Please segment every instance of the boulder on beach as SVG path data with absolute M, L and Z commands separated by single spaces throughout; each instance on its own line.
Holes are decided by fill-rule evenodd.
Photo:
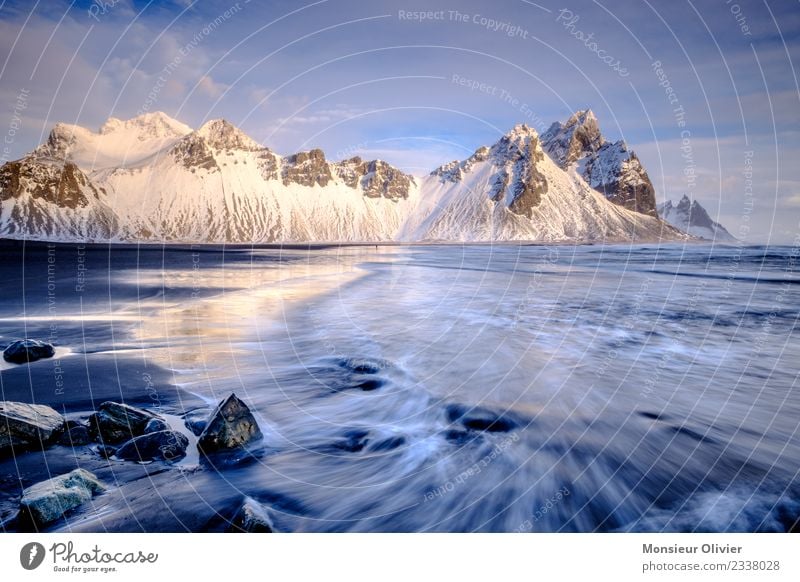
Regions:
M 249 497 L 245 497 L 241 507 L 231 521 L 228 531 L 240 533 L 274 533 L 275 527 L 267 509 L 257 501 Z
M 34 525 L 39 526 L 46 525 L 61 518 L 64 514 L 90 500 L 94 494 L 103 492 L 106 488 L 92 473 L 80 468 L 67 473 L 36 484 L 24 489 L 20 503 L 22 518 L 31 520 Z
M 141 462 L 159 460 L 170 462 L 175 462 L 185 457 L 189 441 L 186 436 L 178 432 L 170 430 L 163 430 L 138 436 L 126 442 L 117 449 L 115 454 L 118 459 L 130 461 L 137 461 Z
M 43 358 L 50 358 L 55 354 L 55 350 L 52 344 L 32 339 L 16 340 L 4 349 L 3 353 L 3 357 L 6 361 L 17 364 L 33 362 Z
M 64 426 L 64 417 L 49 406 L 6 401 L 0 401 L 0 453 L 13 447 L 47 446 Z
M 94 438 L 104 443 L 116 444 L 124 442 L 143 434 L 148 423 L 154 419 L 163 420 L 160 416 L 145 410 L 121 403 L 113 402 L 103 402 L 97 412 L 92 415 L 89 420 L 90 429 Z
M 91 441 L 89 427 L 77 421 L 71 420 L 67 420 L 64 425 L 64 429 L 57 440 L 57 444 L 64 446 L 70 446 L 74 447 L 88 445 Z
M 198 439 L 198 447 L 204 454 L 241 448 L 263 436 L 256 420 L 247 405 L 232 393 L 229 397 L 222 401 L 212 413 L 206 426 Z

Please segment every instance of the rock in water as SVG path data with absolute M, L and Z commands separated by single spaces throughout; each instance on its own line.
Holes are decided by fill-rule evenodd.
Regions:
M 115 455 L 117 449 L 111 446 L 100 444 L 92 449 L 101 457 L 105 459 L 109 459 L 111 457 Z
M 206 427 L 199 437 L 198 448 L 206 454 L 215 452 L 240 448 L 255 440 L 262 438 L 262 434 L 254 417 L 249 409 L 235 394 L 231 394 L 228 398 L 221 402 L 213 412 Z
M 184 416 L 184 424 L 194 435 L 199 437 L 208 424 L 209 413 L 208 410 L 195 410 L 188 413 Z
M 147 424 L 154 419 L 163 420 L 156 414 L 125 404 L 113 402 L 103 402 L 97 412 L 91 416 L 89 420 L 90 428 L 95 438 L 105 443 L 116 444 L 144 434 Z
M 90 500 L 94 494 L 105 491 L 104 485 L 99 482 L 95 475 L 83 469 L 76 469 L 71 472 L 33 485 L 24 490 L 20 504 L 23 516 L 30 519 L 37 526 L 45 525 L 55 521 L 71 510 Z
M 159 418 L 156 418 L 149 420 L 144 429 L 145 434 L 158 432 L 165 431 L 170 429 L 167 423 L 163 420 Z
M 249 497 L 246 497 L 240 509 L 234 517 L 228 530 L 229 532 L 248 533 L 273 533 L 275 529 L 273 522 L 266 508 L 255 500 Z
M 54 347 L 48 343 L 30 339 L 15 341 L 4 349 L 3 356 L 6 361 L 17 364 L 21 364 L 36 361 L 40 359 L 52 357 L 55 353 Z
M 83 446 L 89 444 L 91 437 L 88 427 L 76 421 L 68 420 L 65 424 L 65 429 L 58 439 L 58 444 L 64 446 Z
M 179 432 L 168 430 L 164 430 L 146 434 L 133 438 L 118 448 L 115 454 L 118 459 L 130 461 L 142 461 L 163 460 L 169 462 L 176 462 L 185 456 L 189 441 L 187 437 Z
M 15 446 L 27 447 L 33 445 L 46 446 L 64 426 L 64 418 L 50 406 L 3 401 L 0 404 L 0 453 Z

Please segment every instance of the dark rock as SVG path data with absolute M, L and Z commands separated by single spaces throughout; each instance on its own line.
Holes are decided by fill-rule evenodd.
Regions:
M 94 494 L 105 491 L 105 487 L 97 479 L 95 475 L 83 469 L 76 469 L 71 472 L 36 484 L 24 490 L 20 502 L 22 514 L 36 525 L 45 525 L 57 520 L 71 510 L 90 500 Z
M 686 436 L 695 441 L 710 444 L 716 443 L 716 440 L 711 437 L 688 428 L 683 426 L 672 426 L 668 428 L 672 432 L 676 434 Z
M 357 381 L 353 387 L 360 390 L 365 391 L 373 391 L 380 388 L 384 385 L 384 381 L 379 379 L 369 379 L 361 381 Z
M 200 436 L 207 425 L 210 412 L 207 410 L 196 410 L 186 414 L 184 417 L 184 425 L 196 436 Z
M 198 446 L 201 452 L 208 454 L 214 452 L 241 448 L 254 441 L 262 438 L 262 434 L 256 420 L 249 409 L 234 393 L 222 401 L 212 413 L 207 425 L 199 437 Z
M 66 446 L 84 446 L 89 444 L 91 440 L 90 432 L 87 426 L 79 422 L 71 420 L 65 422 L 65 429 L 61 434 L 57 442 L 59 445 Z
M 53 440 L 64 427 L 64 418 L 49 406 L 5 401 L 1 401 L 0 406 L 0 452 L 15 447 L 46 446 Z
M 185 457 L 189 441 L 186 436 L 176 431 L 164 430 L 165 431 L 154 432 L 135 437 L 118 448 L 115 454 L 118 459 L 130 461 L 143 461 L 162 460 L 170 462 L 175 462 Z
M 450 422 L 458 422 L 465 428 L 469 430 L 487 432 L 508 432 L 519 427 L 519 422 L 507 414 L 500 414 L 484 408 L 476 407 L 470 407 L 458 404 L 452 404 L 447 407 L 446 411 L 447 417 Z
M 668 420 L 668 416 L 662 413 L 658 413 L 646 411 L 639 411 L 638 414 L 643 417 L 648 419 L 655 420 Z
M 11 363 L 20 364 L 36 361 L 43 358 L 51 358 L 55 353 L 54 347 L 48 343 L 30 339 L 13 341 L 3 352 L 3 356 L 5 360 Z
M 391 451 L 406 445 L 406 438 L 402 436 L 394 436 L 375 442 L 372 446 L 368 447 L 370 451 L 375 452 Z
M 450 442 L 456 445 L 461 446 L 474 442 L 481 439 L 481 436 L 472 431 L 457 429 L 449 429 L 443 433 L 445 438 Z
M 144 434 L 145 428 L 150 421 L 154 419 L 163 420 L 159 416 L 148 411 L 125 404 L 113 402 L 103 402 L 97 412 L 90 417 L 89 421 L 91 433 L 94 438 L 105 443 L 116 444 L 129 440 L 134 437 Z
M 284 166 L 282 172 L 282 178 L 283 184 L 287 186 L 294 183 L 310 187 L 317 185 L 324 187 L 332 180 L 330 164 L 326 161 L 324 153 L 319 149 L 313 149 L 307 152 L 301 152 L 288 157 L 284 159 Z
M 35 156 L 29 155 L 22 159 L 9 162 L 0 167 L 0 202 L 12 198 L 20 198 L 27 195 L 41 203 L 50 204 L 69 209 L 85 208 L 90 204 L 87 194 L 99 197 L 102 190 L 95 187 L 86 175 L 74 163 L 50 160 L 43 160 Z
M 170 429 L 169 425 L 163 420 L 159 418 L 153 418 L 146 424 L 144 430 L 144 434 L 165 431 Z
M 360 183 L 364 196 L 371 198 L 384 198 L 392 200 L 407 198 L 411 187 L 414 182 L 413 177 L 400 171 L 382 160 L 362 161 L 360 157 L 355 157 L 333 165 L 337 174 L 349 187 L 356 189 Z
M 242 533 L 274 533 L 275 527 L 267 509 L 261 504 L 250 497 L 246 497 L 241 507 L 232 520 L 228 531 Z
M 116 447 L 101 444 L 94 447 L 94 451 L 101 457 L 107 459 L 115 455 L 117 450 Z
M 353 453 L 362 451 L 369 441 L 369 431 L 361 429 L 355 429 L 345 432 L 344 435 L 345 439 L 334 443 L 331 445 L 331 449 Z

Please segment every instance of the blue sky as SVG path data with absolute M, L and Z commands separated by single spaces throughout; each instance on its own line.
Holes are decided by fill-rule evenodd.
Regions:
M 196 128 L 207 119 L 224 117 L 281 154 L 319 146 L 333 159 L 356 155 L 383 158 L 413 173 L 423 173 L 495 140 L 516 123 L 526 122 L 540 130 L 578 109 L 593 108 L 608 139 L 625 139 L 644 161 L 661 199 L 691 195 L 745 242 L 792 242 L 800 233 L 800 103 L 796 63 L 800 49 L 800 3 L 793 1 L 676 0 L 531 2 L 519 0 L 429 2 L 324 0 L 312 2 L 271 1 L 106 2 L 3 2 L 0 11 L 0 99 L 6 160 L 19 157 L 45 139 L 55 121 L 77 123 L 96 129 L 110 116 L 129 118 L 144 110 L 161 110 Z M 753 189 L 747 189 L 745 171 L 752 169 Z M 414 12 L 433 12 L 421 21 Z

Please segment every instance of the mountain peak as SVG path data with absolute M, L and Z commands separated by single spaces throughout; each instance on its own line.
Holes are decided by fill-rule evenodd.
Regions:
M 258 143 L 238 128 L 225 119 L 215 119 L 207 121 L 194 133 L 199 137 L 203 138 L 208 144 L 218 149 L 254 151 L 264 148 Z
M 134 132 L 140 141 L 148 139 L 161 139 L 182 137 L 192 131 L 190 127 L 170 117 L 161 111 L 145 113 L 127 120 L 111 117 L 101 126 L 99 133 L 103 135 L 114 134 L 122 132 Z
M 584 110 L 579 110 L 574 113 L 566 122 L 565 126 L 569 127 L 573 125 L 583 125 L 588 123 L 590 124 L 592 123 L 597 124 L 597 119 L 594 113 L 591 109 L 588 108 Z
M 690 199 L 685 193 L 677 204 L 669 200 L 659 206 L 658 210 L 663 219 L 677 228 L 698 237 L 719 242 L 732 242 L 736 240 L 721 224 L 713 220 L 699 201 Z
M 554 122 L 547 131 L 543 134 L 542 139 L 546 146 L 547 151 L 557 164 L 564 168 L 577 161 L 588 154 L 595 152 L 606 142 L 600 131 L 598 121 L 591 109 L 577 111 L 570 116 L 565 123 Z
M 482 156 L 489 155 L 494 158 L 496 163 L 503 163 L 510 160 L 515 160 L 526 157 L 533 159 L 541 159 L 543 153 L 540 144 L 539 136 L 535 129 L 525 124 L 519 124 L 515 126 L 490 148 Z M 474 156 L 482 157 L 479 150 Z
M 575 111 L 564 123 L 554 122 L 542 136 L 543 147 L 557 165 L 564 169 L 572 167 L 597 191 L 616 204 L 620 205 L 640 213 L 656 216 L 655 191 L 647 174 L 641 163 L 623 140 L 612 143 L 606 140 L 601 133 L 597 119 L 591 109 Z
M 538 138 L 538 134 L 535 129 L 531 127 L 524 123 L 514 126 L 510 131 L 506 133 L 504 137 L 507 137 L 511 139 L 518 138 L 527 138 L 534 137 Z

